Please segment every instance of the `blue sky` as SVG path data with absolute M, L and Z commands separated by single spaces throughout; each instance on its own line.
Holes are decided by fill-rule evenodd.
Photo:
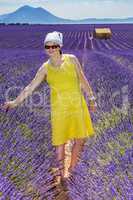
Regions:
M 35 7 L 41 7 L 49 11 L 53 14 L 60 17 L 64 18 L 73 19 L 79 19 L 96 17 L 97 18 L 106 18 L 104 17 L 119 18 L 132 17 L 133 15 L 133 0 L 0 0 L 0 15 L 3 14 L 15 11 L 18 8 L 24 5 L 29 5 Z

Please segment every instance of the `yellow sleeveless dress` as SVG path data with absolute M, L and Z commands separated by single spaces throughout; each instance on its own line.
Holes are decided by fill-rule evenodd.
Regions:
M 76 138 L 84 138 L 92 136 L 95 134 L 89 111 L 86 102 L 79 84 L 79 80 L 77 74 L 74 63 L 72 63 L 70 59 L 69 54 L 63 54 L 64 62 L 60 65 L 62 66 L 55 68 L 57 67 L 52 66 L 49 61 L 45 62 L 45 66 L 47 70 L 47 78 L 46 80 L 50 87 L 50 93 L 51 113 L 51 117 L 52 139 L 52 145 L 56 145 L 55 146 L 59 145 L 64 144 L 69 140 Z

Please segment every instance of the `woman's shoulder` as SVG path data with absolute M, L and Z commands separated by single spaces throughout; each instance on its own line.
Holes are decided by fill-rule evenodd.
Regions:
M 76 56 L 73 54 L 65 53 L 67 54 L 64 54 L 62 55 L 72 58 Z
M 46 73 L 47 75 L 48 65 L 49 64 L 48 60 L 46 61 L 44 61 L 42 65 L 42 67 Z
M 45 61 L 44 61 L 43 65 L 46 69 L 47 68 L 49 64 L 49 60 Z
M 73 54 L 67 54 L 69 53 L 63 55 L 69 59 L 69 60 L 73 62 L 75 60 L 76 56 Z

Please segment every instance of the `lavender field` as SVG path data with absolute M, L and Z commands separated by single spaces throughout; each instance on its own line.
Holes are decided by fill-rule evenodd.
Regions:
M 88 200 L 133 200 L 133 25 L 124 24 L 119 25 L 116 24 L 107 26 L 111 28 L 113 34 L 111 39 L 104 40 L 96 39 L 90 40 L 90 35 L 95 27 L 101 27 L 101 25 L 5 25 L 0 25 L 0 104 L 4 103 L 7 98 L 13 100 L 20 92 L 33 78 L 37 70 L 47 58 L 44 51 L 43 42 L 46 33 L 54 30 L 61 31 L 64 36 L 64 45 L 62 49 L 64 53 L 73 53 L 78 57 L 82 65 L 85 74 L 90 83 L 97 98 L 97 113 L 90 112 L 94 125 L 96 136 L 87 140 L 84 147 L 79 163 L 77 165 L 73 174 L 73 178 L 69 181 L 68 186 L 69 191 L 66 198 L 61 198 L 60 192 L 52 185 L 54 175 L 50 170 L 55 162 L 55 150 L 51 144 L 50 102 L 49 100 L 50 89 L 48 85 L 45 81 L 37 88 L 33 94 L 29 97 L 17 108 L 10 110 L 6 113 L 3 109 L 0 109 L 0 200 L 53 200 L 57 199 Z M 89 102 L 86 96 L 87 103 L 89 109 Z

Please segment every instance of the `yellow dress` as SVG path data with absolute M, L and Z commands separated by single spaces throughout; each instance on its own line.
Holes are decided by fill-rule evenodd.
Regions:
M 69 54 L 63 54 L 64 61 L 61 65 L 60 67 L 55 67 L 50 64 L 49 59 L 46 63 L 45 61 L 45 66 L 47 70 L 47 80 L 46 80 L 50 87 L 50 93 L 51 113 L 51 117 L 52 139 L 52 145 L 60 145 L 66 143 L 67 141 L 68 140 L 76 138 L 84 138 L 92 136 L 95 134 L 93 126 L 87 104 L 79 84 L 79 80 L 77 74 L 74 63 L 72 63 L 70 59 Z

